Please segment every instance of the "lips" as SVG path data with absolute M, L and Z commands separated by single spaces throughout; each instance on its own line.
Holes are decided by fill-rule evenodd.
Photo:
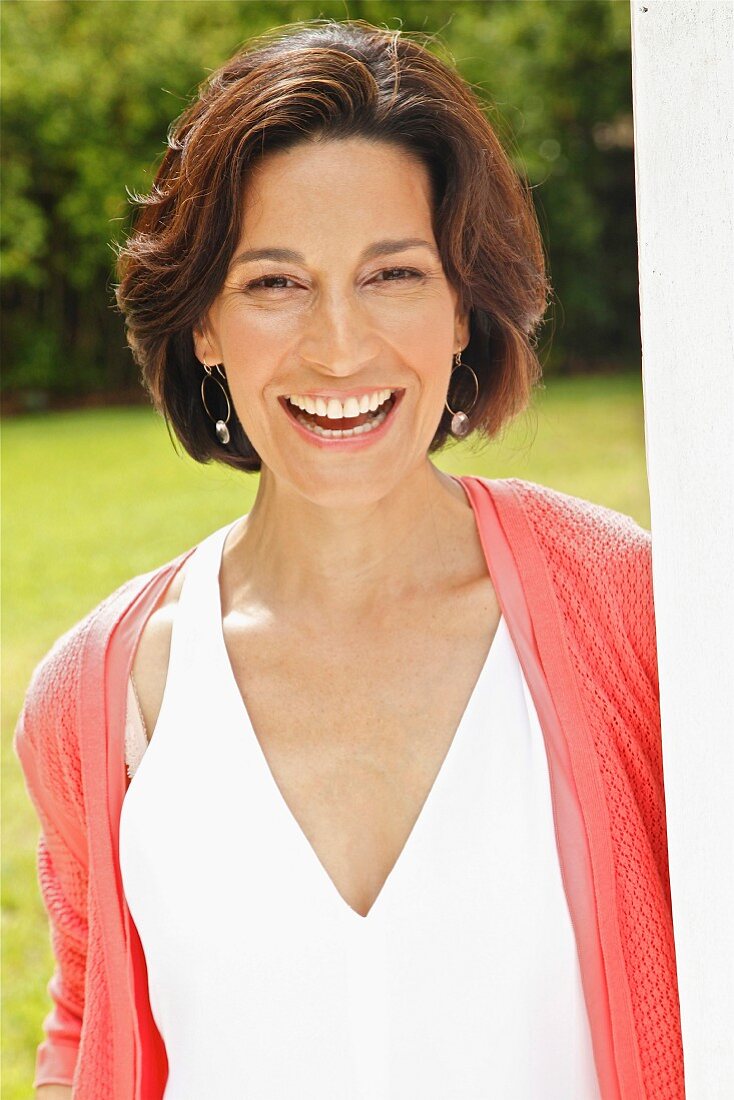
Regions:
M 348 430 L 364 424 L 374 419 L 382 412 L 389 413 L 396 401 L 395 395 L 391 394 L 377 409 L 363 413 L 355 417 L 331 418 L 307 412 L 294 406 L 288 401 L 287 405 L 295 417 L 301 416 L 308 422 L 328 430 Z
M 294 389 L 285 394 L 279 395 L 286 398 L 294 394 L 299 394 L 303 396 L 308 396 L 314 399 L 321 397 L 325 400 L 335 398 L 343 401 L 351 397 L 358 399 L 366 395 L 368 396 L 374 393 L 384 390 L 389 390 L 394 396 L 402 393 L 405 388 L 385 385 L 376 385 L 370 388 L 365 387 L 343 390 L 330 389 L 322 390 L 311 393 L 307 391 Z
M 395 410 L 404 396 L 405 390 L 401 389 L 396 391 L 383 405 L 382 409 L 387 411 L 382 423 L 368 431 L 349 436 L 325 436 L 311 430 L 299 422 L 301 411 L 292 407 L 285 396 L 279 396 L 278 400 L 282 405 L 295 429 L 307 440 L 318 448 L 341 451 L 361 450 L 378 442 L 388 432 L 396 414 Z M 358 418 L 347 419 L 341 418 L 327 421 L 327 428 L 334 430 L 348 430 L 356 425 Z

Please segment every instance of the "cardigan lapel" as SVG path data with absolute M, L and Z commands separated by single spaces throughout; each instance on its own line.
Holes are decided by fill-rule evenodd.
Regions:
M 462 481 L 475 513 L 489 571 L 539 717 L 548 760 L 552 804 L 561 873 L 575 935 L 602 1100 L 644 1100 L 641 1068 L 616 912 L 613 857 L 608 811 L 588 722 L 582 704 L 547 561 L 541 551 L 520 500 L 509 481 L 466 476 Z
M 104 953 L 112 1027 L 113 1097 L 117 1100 L 132 1100 L 135 1059 L 133 1030 L 130 1025 L 129 993 L 126 987 L 127 960 L 121 900 L 117 880 L 117 862 L 112 833 L 112 824 L 118 807 L 114 800 L 117 784 L 112 776 L 114 755 L 111 742 L 116 740 L 115 725 L 107 726 L 109 682 L 107 656 L 110 638 L 120 617 L 145 586 L 148 577 L 134 579 L 103 602 L 88 632 L 83 650 L 78 702 L 81 767 L 88 827 L 90 889 L 95 895 L 98 914 L 103 925 L 101 937 Z
M 122 804 L 129 781 L 125 764 L 125 742 L 124 738 L 127 684 L 139 638 L 145 624 L 163 597 L 170 583 L 180 567 L 193 551 L 193 546 L 155 575 L 117 625 L 109 650 L 108 695 L 108 727 L 114 765 L 110 770 L 110 805 L 115 808 L 110 823 L 113 841 L 116 882 L 122 909 L 125 939 L 128 946 L 126 969 L 129 995 L 135 1004 L 133 1019 L 135 1054 L 135 1100 L 159 1100 L 163 1095 L 168 1074 L 168 1064 L 164 1043 L 153 1017 L 148 994 L 148 977 L 143 947 L 125 899 L 119 861 L 119 826 Z
M 150 1011 L 144 954 L 124 898 L 119 863 L 119 824 L 126 779 L 124 740 L 126 687 L 138 634 L 182 562 L 193 552 L 193 547 L 158 570 L 135 577 L 102 602 L 89 629 L 82 653 L 78 705 L 81 768 L 89 835 L 90 887 L 94 890 L 101 921 L 113 1032 L 113 1100 L 161 1100 L 166 1075 L 161 1077 L 161 1055 L 166 1053 Z

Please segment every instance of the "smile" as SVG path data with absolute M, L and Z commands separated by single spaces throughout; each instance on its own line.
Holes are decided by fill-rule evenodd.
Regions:
M 351 398 L 343 403 L 333 399 L 302 399 L 295 395 L 298 406 L 285 396 L 278 398 L 295 428 L 310 442 L 318 446 L 333 449 L 351 449 L 376 443 L 386 435 L 394 418 L 396 409 L 405 391 L 401 390 L 381 390 L 362 398 L 361 403 Z M 299 406 L 310 405 L 312 412 Z

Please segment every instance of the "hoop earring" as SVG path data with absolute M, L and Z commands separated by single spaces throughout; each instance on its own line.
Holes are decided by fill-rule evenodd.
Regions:
M 204 408 L 211 421 L 215 423 L 216 436 L 220 443 L 227 445 L 230 440 L 230 433 L 227 425 L 231 414 L 231 407 L 227 393 L 221 381 L 211 373 L 215 368 L 226 381 L 226 376 L 222 368 L 223 364 L 216 364 L 212 367 L 202 363 L 205 372 L 201 384 L 201 397 Z M 204 387 L 208 377 L 214 380 L 220 387 L 224 395 L 227 405 L 227 414 L 225 420 L 215 418 L 211 413 L 206 402 Z
M 464 437 L 469 431 L 469 414 L 474 407 L 479 396 L 479 383 L 476 375 L 472 368 L 466 363 L 462 363 L 461 358 L 461 350 L 454 357 L 454 367 L 452 370 L 452 377 L 456 369 L 462 366 L 466 367 L 472 374 L 475 383 L 476 391 L 476 395 L 468 411 L 459 411 L 455 412 L 450 407 L 447 399 L 445 404 L 447 409 L 452 415 L 451 428 L 451 433 L 458 438 Z

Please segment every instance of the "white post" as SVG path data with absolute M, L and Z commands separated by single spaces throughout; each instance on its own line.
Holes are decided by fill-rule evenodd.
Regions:
M 734 347 L 734 7 L 729 0 L 632 0 L 632 60 L 638 241 L 647 462 L 653 544 L 653 563 L 670 870 L 688 1100 L 730 1100 L 734 1095 Z

